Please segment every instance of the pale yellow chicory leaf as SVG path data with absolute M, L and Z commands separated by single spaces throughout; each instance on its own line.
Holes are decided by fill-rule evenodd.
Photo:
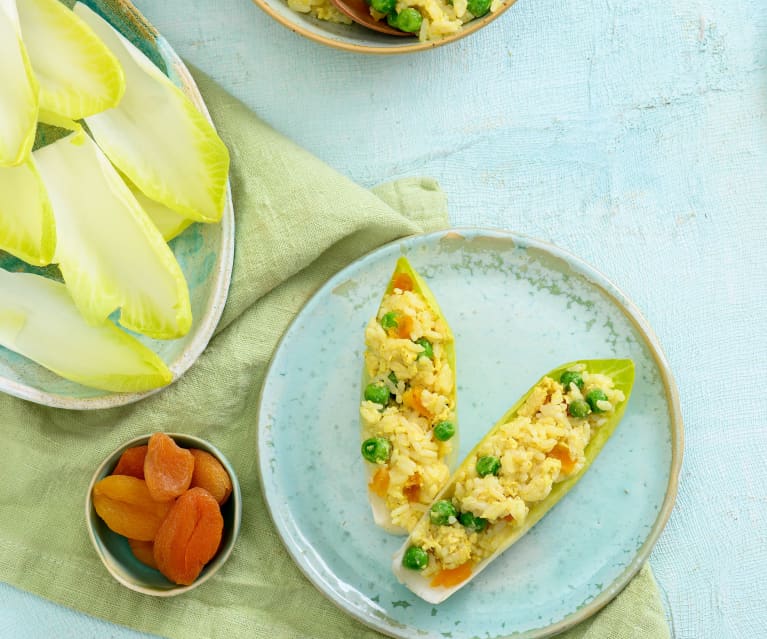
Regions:
M 17 4 L 23 40 L 35 75 L 40 85 L 40 108 L 74 120 L 114 107 L 119 103 L 125 88 L 124 76 L 119 62 L 88 25 L 58 0 L 22 0 Z
M 78 122 L 67 117 L 41 108 L 38 115 L 38 123 L 50 125 L 66 130 L 74 132 L 76 134 L 72 139 L 73 143 L 80 144 L 86 135 L 82 125 Z
M 26 161 L 34 143 L 38 110 L 38 85 L 33 74 L 21 36 L 18 15 L 15 0 L 0 0 L 0 166 L 16 166 Z
M 0 268 L 0 344 L 34 361 L 65 378 L 92 387 L 119 392 L 145 391 L 166 385 L 172 381 L 172 374 L 158 355 L 109 321 L 97 326 L 89 325 L 79 313 L 64 284 L 30 273 L 10 273 Z
M 178 338 L 188 332 L 192 319 L 188 288 L 182 272 L 172 252 L 113 166 L 87 135 L 81 143 L 72 144 L 73 134 L 34 152 L 33 156 L 39 169 L 52 204 L 57 230 L 57 245 L 54 257 L 77 307 L 91 324 L 100 324 L 116 309 L 120 309 L 120 323 L 127 328 L 160 339 Z
M 160 232 L 166 242 L 177 236 L 189 226 L 193 223 L 193 220 L 183 216 L 160 203 L 155 201 L 148 197 L 134 185 L 127 181 L 126 182 L 131 191 L 144 210 Z
M 31 264 L 42 266 L 51 263 L 54 253 L 56 238 L 54 218 L 49 199 L 31 155 L 26 162 L 20 165 L 11 167 L 0 167 L 0 248 Z
M 214 223 L 221 219 L 225 203 L 229 161 L 228 151 L 209 122 L 182 91 L 177 87 L 142 53 L 92 10 L 78 2 L 74 10 L 97 34 L 117 57 L 124 70 L 126 82 L 125 94 L 117 107 L 86 118 L 86 122 L 95 140 L 113 164 L 150 198 L 193 220 Z

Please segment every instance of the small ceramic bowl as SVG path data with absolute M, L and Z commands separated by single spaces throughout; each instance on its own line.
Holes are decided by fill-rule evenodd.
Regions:
M 111 453 L 97 469 L 88 487 L 85 506 L 86 524 L 91 542 L 107 570 L 117 581 L 134 591 L 149 595 L 164 597 L 175 596 L 195 588 L 213 576 L 227 560 L 231 553 L 240 529 L 241 519 L 242 499 L 238 481 L 232 465 L 217 448 L 205 440 L 185 434 L 167 433 L 182 448 L 195 448 L 206 451 L 218 459 L 230 476 L 232 483 L 232 493 L 221 509 L 224 522 L 223 535 L 219 550 L 191 585 L 179 585 L 171 582 L 158 571 L 138 561 L 129 547 L 127 538 L 112 531 L 96 513 L 92 500 L 93 487 L 98 481 L 111 474 L 123 452 L 128 448 L 147 444 L 150 435 L 141 436 L 127 442 Z
M 360 53 L 383 54 L 407 53 L 432 49 L 456 41 L 477 31 L 491 22 L 514 4 L 515 0 L 506 0 L 496 11 L 469 22 L 459 31 L 440 40 L 421 42 L 415 37 L 399 37 L 376 32 L 357 24 L 346 25 L 320 20 L 310 15 L 297 12 L 290 9 L 285 0 L 252 0 L 264 11 L 278 22 L 292 31 L 311 40 L 339 49 Z

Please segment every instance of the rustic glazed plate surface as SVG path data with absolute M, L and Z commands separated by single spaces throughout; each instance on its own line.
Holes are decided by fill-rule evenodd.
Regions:
M 169 243 L 188 282 L 193 316 L 192 328 L 185 337 L 174 340 L 157 340 L 135 335 L 146 345 L 157 353 L 169 367 L 175 381 L 191 366 L 207 345 L 219 320 L 228 293 L 234 250 L 234 218 L 231 196 L 229 191 L 222 220 L 220 224 L 193 224 Z M 64 379 L 22 356 L 0 346 L 0 391 L 41 404 L 72 409 L 96 409 L 118 406 L 136 401 L 161 389 L 142 393 L 116 393 L 87 387 Z M 162 36 L 125 0 L 86 0 L 86 4 L 99 13 L 152 60 L 173 82 L 183 90 L 202 113 L 208 115 L 202 98 L 189 72 Z M 20 270 L 39 273 L 55 278 L 59 276 L 56 267 L 34 268 L 0 250 L 0 268 L 15 271 Z M 44 130 L 38 133 L 37 148 L 55 140 L 55 133 L 48 135 Z M 74 2 L 64 2 L 71 7 Z
M 411 237 L 368 254 L 333 277 L 307 304 L 286 333 L 274 357 L 263 388 L 259 416 L 259 461 L 264 493 L 279 534 L 296 563 L 320 591 L 343 610 L 369 626 L 394 637 L 452 639 L 550 636 L 593 614 L 619 592 L 642 565 L 669 516 L 674 501 L 682 451 L 682 426 L 675 384 L 655 338 L 633 305 L 604 277 L 574 257 L 550 245 L 510 233 L 470 228 Z M 425 603 L 397 582 L 390 570 L 391 556 L 404 541 L 375 527 L 368 504 L 365 471 L 360 454 L 358 408 L 365 325 L 375 313 L 398 256 L 404 254 L 424 277 L 438 300 L 456 338 L 460 461 L 508 408 L 545 372 L 571 360 L 632 357 L 636 366 L 636 382 L 625 416 L 590 470 L 568 495 L 529 533 L 463 589 L 438 606 Z

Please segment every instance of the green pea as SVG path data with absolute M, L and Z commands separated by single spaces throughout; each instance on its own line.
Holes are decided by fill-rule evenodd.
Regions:
M 587 393 L 586 400 L 590 406 L 593 412 L 598 413 L 605 412 L 598 407 L 598 402 L 603 401 L 608 401 L 606 394 L 600 389 L 593 389 Z
M 398 327 L 397 316 L 396 312 L 392 311 L 387 313 L 383 315 L 380 321 L 381 326 L 387 331 Z
M 450 500 L 441 500 L 436 502 L 431 506 L 429 516 L 432 524 L 442 526 L 451 524 L 456 520 L 458 512 Z
M 478 459 L 476 463 L 476 471 L 481 478 L 491 474 L 493 475 L 497 475 L 501 467 L 501 463 L 499 458 L 494 456 L 483 456 Z
M 423 570 L 429 563 L 428 553 L 418 546 L 409 546 L 403 555 L 402 564 L 405 568 L 412 570 Z
M 392 447 L 391 443 L 388 439 L 381 437 L 373 437 L 365 440 L 361 446 L 361 452 L 363 457 L 368 461 L 372 463 L 384 463 L 388 461 L 391 455 Z
M 584 383 L 582 376 L 579 372 L 575 371 L 565 371 L 560 378 L 560 383 L 563 385 L 566 392 L 569 391 L 571 383 L 574 383 L 579 389 L 583 389 Z
M 587 416 L 591 411 L 591 409 L 588 402 L 583 400 L 574 400 L 569 404 L 568 411 L 571 416 L 579 418 L 583 418 Z
M 397 21 L 398 15 L 396 12 L 392 11 L 392 12 L 388 14 L 386 18 L 387 22 L 387 24 L 393 28 L 397 28 L 398 30 Z
M 396 28 L 409 33 L 414 33 L 420 30 L 422 24 L 423 18 L 420 12 L 412 7 L 408 7 L 398 14 L 396 18 Z
M 371 0 L 370 6 L 377 11 L 381 13 L 386 14 L 394 10 L 396 4 L 396 0 Z
M 396 375 L 393 370 L 388 374 L 388 378 L 392 384 L 396 385 L 398 384 L 398 380 Z
M 434 427 L 434 436 L 437 440 L 442 441 L 447 441 L 452 438 L 455 434 L 455 427 L 453 423 L 449 421 L 443 421 L 438 423 Z
M 489 11 L 491 3 L 491 0 L 469 0 L 467 6 L 469 12 L 476 17 L 480 17 L 485 15 Z
M 367 400 L 378 404 L 385 405 L 388 403 L 390 395 L 389 389 L 383 385 L 372 383 L 365 388 L 364 397 Z
M 488 520 L 480 517 L 477 517 L 470 512 L 461 512 L 458 518 L 461 525 L 469 531 L 478 532 L 484 531 L 488 524 Z
M 423 352 L 418 355 L 419 358 L 423 356 L 433 359 L 433 347 L 430 341 L 425 338 L 419 338 L 415 343 L 423 347 Z

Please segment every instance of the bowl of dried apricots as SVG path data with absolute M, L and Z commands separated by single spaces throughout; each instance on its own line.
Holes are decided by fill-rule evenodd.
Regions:
M 207 441 L 189 435 L 158 432 L 128 441 L 107 457 L 91 479 L 86 500 L 86 524 L 94 548 L 110 574 L 120 583 L 135 591 L 154 596 L 175 596 L 196 587 L 211 577 L 225 562 L 231 553 L 240 528 L 242 499 L 238 482 L 232 466 L 220 451 Z

